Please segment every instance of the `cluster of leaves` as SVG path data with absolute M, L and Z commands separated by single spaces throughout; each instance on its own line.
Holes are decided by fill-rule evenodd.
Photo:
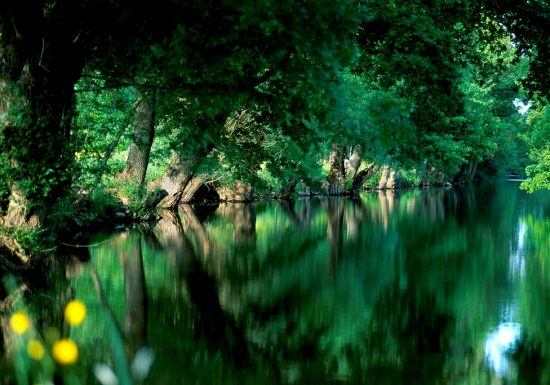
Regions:
M 73 140 L 78 168 L 78 176 L 74 183 L 86 190 L 96 185 L 104 174 L 113 174 L 121 171 L 121 158 L 117 165 L 106 161 L 112 158 L 110 154 L 126 150 L 129 144 L 128 135 L 123 135 L 130 130 L 136 103 L 136 93 L 134 87 L 115 88 L 108 88 L 104 79 L 92 77 L 88 78 L 82 78 L 76 86 L 78 114 L 75 118 Z
M 529 116 L 529 120 L 534 130 L 528 139 L 530 142 L 531 148 L 530 157 L 534 163 L 528 166 L 526 170 L 529 179 L 522 184 L 522 188 L 532 192 L 539 189 L 550 189 L 550 144 L 548 140 L 550 133 L 550 106 L 545 103 L 531 109 Z
M 0 197 L 18 191 L 37 205 L 60 198 L 72 183 L 87 191 L 98 183 L 103 174 L 112 175 L 120 170 L 129 141 L 124 129 L 131 124 L 139 91 L 156 95 L 157 131 L 152 158 L 155 176 L 173 154 L 217 151 L 210 165 L 226 174 L 226 180 L 245 179 L 257 182 L 260 169 L 279 187 L 297 179 L 313 183 L 320 178 L 319 166 L 333 145 L 361 146 L 362 156 L 371 162 L 412 169 L 435 169 L 451 177 L 467 164 L 488 163 L 493 173 L 517 171 L 524 163 L 525 146 L 517 139 L 526 127 L 511 104 L 513 100 L 524 100 L 519 83 L 528 87 L 528 95 L 544 94 L 547 41 L 540 36 L 549 23 L 547 2 L 537 1 L 519 5 L 512 2 L 429 1 L 415 0 L 410 2 L 309 0 L 303 2 L 265 0 L 261 1 L 198 3 L 164 1 L 154 9 L 102 2 L 2 5 L 0 20 L 2 95 L 11 98 L 2 117 L 0 173 Z M 240 124 L 231 131 L 227 123 L 243 110 L 255 117 L 252 124 Z M 71 90 L 83 71 L 87 75 L 76 84 L 77 103 L 76 130 L 70 131 L 74 109 Z M 110 15 L 106 19 L 97 17 L 98 13 Z M 71 161 L 76 153 L 78 168 Z M 63 61 L 60 52 L 72 59 Z M 46 31 L 43 38 L 36 26 Z

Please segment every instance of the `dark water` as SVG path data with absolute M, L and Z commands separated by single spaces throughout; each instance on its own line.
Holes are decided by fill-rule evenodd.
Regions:
M 67 287 L 60 290 L 83 300 L 90 311 L 85 325 L 70 332 L 82 348 L 81 364 L 96 362 L 115 363 L 112 350 L 113 326 L 125 336 L 125 351 L 130 356 L 143 345 L 152 347 L 157 357 L 147 382 L 151 384 L 317 384 L 342 383 L 401 384 L 549 384 L 550 376 L 550 193 L 528 195 L 518 189 L 518 183 L 505 182 L 468 188 L 418 190 L 364 194 L 359 200 L 318 198 L 302 200 L 289 204 L 262 202 L 251 205 L 231 204 L 214 207 L 182 207 L 176 216 L 167 214 L 151 233 L 128 232 L 115 235 L 90 249 L 90 262 L 75 262 L 66 270 Z M 81 378 L 92 383 L 89 372 Z

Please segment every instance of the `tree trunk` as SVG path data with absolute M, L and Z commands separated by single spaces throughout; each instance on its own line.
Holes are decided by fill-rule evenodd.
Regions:
M 329 195 L 338 195 L 342 194 L 344 190 L 345 176 L 344 157 L 345 159 L 344 147 L 340 145 L 333 145 L 330 156 L 330 169 L 328 177 L 328 187 L 327 191 Z
M 206 175 L 198 175 L 191 179 L 185 188 L 181 197 L 180 202 L 183 203 L 187 203 L 194 199 L 196 193 L 198 190 L 204 183 L 206 179 Z
M 174 155 L 167 169 L 162 177 L 152 183 L 150 187 L 152 190 L 161 189 L 167 193 L 165 197 L 161 199 L 157 206 L 161 208 L 172 209 L 176 208 L 180 202 L 186 187 L 192 179 L 198 167 L 205 156 L 203 153 L 195 153 L 183 158 L 178 155 Z
M 389 166 L 386 165 L 382 167 L 381 171 L 381 175 L 380 180 L 377 187 L 379 189 L 386 189 L 387 187 L 388 181 L 390 177 L 390 171 L 391 173 Z
M 175 209 L 181 201 L 185 189 L 194 176 L 201 162 L 214 148 L 214 144 L 210 142 L 193 153 L 185 156 L 178 152 L 172 159 L 167 169 L 162 177 L 155 181 L 149 186 L 151 190 L 159 189 L 163 190 L 168 194 L 159 202 L 158 207 L 169 209 Z M 201 116 L 196 117 L 196 124 L 205 131 L 216 134 L 222 130 L 227 119 L 228 113 L 220 113 L 213 117 Z
M 139 90 L 139 103 L 137 107 L 134 119 L 134 130 L 127 160 L 124 170 L 121 175 L 122 178 L 136 181 L 142 187 L 145 178 L 150 156 L 150 153 L 153 142 L 155 130 L 155 110 L 156 100 L 155 96 Z
M 443 172 L 439 171 L 434 167 L 427 166 L 424 172 L 422 179 L 421 186 L 428 186 L 433 185 L 437 186 L 450 185 L 448 178 Z
M 386 184 L 386 189 L 394 189 L 399 187 L 399 174 L 396 170 L 392 169 L 390 169 L 388 177 Z
M 1 172 L 0 177 L 8 188 L 10 196 L 7 213 L 1 223 L 9 227 L 39 227 L 44 225 L 49 211 L 58 199 L 66 193 L 71 182 L 70 167 L 74 152 L 70 145 L 71 124 L 75 109 L 74 85 L 80 76 L 84 62 L 71 39 L 75 38 L 62 29 L 46 23 L 42 12 L 16 12 L 10 14 L 10 22 L 2 21 L 4 26 L 10 25 L 14 28 L 3 28 L 0 43 L 0 117 Z M 38 38 L 25 28 L 42 29 L 43 35 Z M 0 20 L 6 15 L 0 15 Z
M 475 162 L 471 161 L 468 175 L 468 181 L 469 183 L 473 181 L 475 181 L 474 180 L 476 173 L 478 164 Z
M 135 118 L 136 111 L 143 101 L 142 99 L 138 99 L 134 104 L 131 110 L 119 128 L 115 136 L 106 149 L 100 163 L 97 174 L 96 179 L 96 183 L 99 184 L 102 178 L 103 174 L 107 168 L 107 164 L 119 142 L 127 129 Z
M 295 192 L 298 184 L 298 180 L 296 179 L 292 179 L 287 182 L 286 188 L 285 186 L 280 192 L 278 196 L 278 198 L 285 200 L 290 200 L 292 196 Z
M 470 160 L 468 163 L 462 164 L 460 170 L 453 179 L 453 182 L 457 184 L 466 184 L 472 182 L 477 168 L 477 163 L 474 163 L 476 162 Z
M 347 167 L 346 168 L 346 177 L 349 179 L 353 180 L 357 174 L 358 171 L 361 164 L 361 146 L 357 145 L 356 147 L 355 145 L 351 154 L 346 163 Z
M 349 190 L 350 194 L 357 195 L 364 184 L 367 181 L 371 178 L 377 173 L 381 166 L 374 164 L 369 167 L 360 171 L 361 172 L 357 172 L 353 178 L 351 186 Z

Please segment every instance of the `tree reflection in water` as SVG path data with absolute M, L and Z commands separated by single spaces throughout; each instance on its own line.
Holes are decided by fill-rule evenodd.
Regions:
M 354 200 L 315 198 L 287 203 L 265 202 L 249 205 L 223 205 L 197 214 L 193 206 L 180 206 L 178 213 L 166 213 L 151 234 L 129 233 L 92 250 L 92 260 L 74 273 L 70 285 L 92 305 L 98 298 L 86 273 L 95 271 L 114 319 L 126 327 L 127 339 L 153 345 L 157 358 L 151 377 L 152 383 L 259 384 L 290 383 L 465 384 L 544 384 L 549 382 L 550 334 L 546 326 L 550 307 L 550 275 L 544 267 L 549 262 L 548 219 L 540 214 L 550 207 L 550 196 L 528 197 L 509 184 L 496 187 L 489 185 L 475 188 L 431 189 L 366 194 Z M 95 326 L 82 333 L 91 352 L 103 330 L 99 312 L 91 311 Z M 501 310 L 512 303 L 514 318 L 502 318 Z

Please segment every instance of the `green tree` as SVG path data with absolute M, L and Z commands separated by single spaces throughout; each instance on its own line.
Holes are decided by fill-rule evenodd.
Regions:
M 86 64 L 86 73 L 100 72 L 110 86 L 135 85 L 145 77 L 153 89 L 177 90 L 180 98 L 194 98 L 193 103 L 199 106 L 201 121 L 199 131 L 211 131 L 214 138 L 218 135 L 227 117 L 252 98 L 262 101 L 274 116 L 288 123 L 302 120 L 325 103 L 335 70 L 352 57 L 353 44 L 345 44 L 352 38 L 357 14 L 352 1 L 340 2 L 328 0 L 298 4 L 290 1 L 280 2 L 208 3 L 162 2 L 153 9 L 128 3 L 94 2 L 4 2 L 0 8 L 1 78 L 4 116 L 2 120 L 3 190 L 11 195 L 9 215 L 5 222 L 14 226 L 31 223 L 36 226 L 44 223 L 48 209 L 70 187 L 72 154 L 71 121 L 74 111 L 74 86 Z
M 522 183 L 521 187 L 530 192 L 541 189 L 550 189 L 550 144 L 548 139 L 550 136 L 550 106 L 546 103 L 536 105 L 532 108 L 528 117 L 532 130 L 527 140 L 531 148 L 530 153 L 530 157 L 533 163 L 527 166 L 526 170 L 528 177 L 526 181 Z

